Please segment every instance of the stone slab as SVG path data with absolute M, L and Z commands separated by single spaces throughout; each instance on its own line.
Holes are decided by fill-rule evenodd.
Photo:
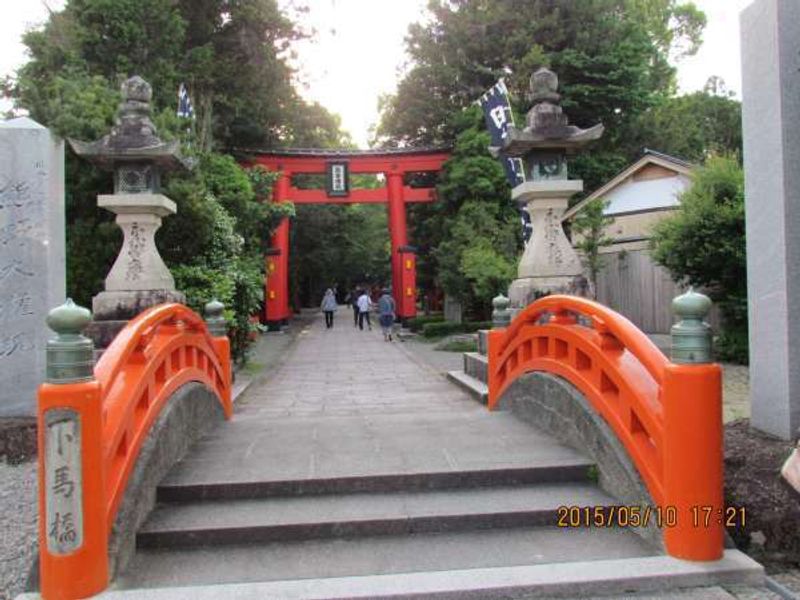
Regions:
M 232 480 L 221 478 L 211 481 L 185 481 L 191 474 L 178 467 L 158 488 L 158 500 L 165 502 L 184 502 L 202 499 L 207 500 L 282 497 L 291 496 L 378 492 L 382 493 L 402 491 L 472 488 L 478 487 L 560 482 L 577 482 L 586 481 L 591 462 L 581 459 L 570 462 L 562 459 L 550 464 L 540 460 L 538 464 L 503 467 L 492 466 L 475 469 L 436 471 L 407 471 L 402 463 L 394 463 L 397 472 L 362 473 L 358 475 L 343 474 L 339 477 L 284 479 L 238 479 Z M 192 465 L 191 470 L 197 469 L 199 465 Z
M 108 194 L 98 195 L 98 206 L 106 209 L 117 214 L 133 214 L 150 213 L 155 214 L 160 217 L 164 217 L 173 214 L 177 213 L 177 206 L 175 202 L 162 194 L 150 194 L 142 193 L 140 194 Z
M 119 587 L 154 587 L 164 585 L 188 585 L 194 583 L 219 583 L 375 575 L 497 567 L 604 559 L 652 556 L 653 552 L 639 537 L 625 531 L 542 528 L 530 528 L 370 537 L 350 539 L 315 540 L 287 543 L 261 544 L 183 549 L 140 549 L 127 574 L 117 582 Z
M 49 310 L 63 303 L 65 297 L 64 143 L 32 119 L 24 117 L 0 123 L 0 417 L 31 416 L 36 414 L 36 389 L 45 379 L 45 344 L 52 334 L 46 326 L 45 318 Z
M 618 597 L 644 592 L 657 592 L 659 598 L 682 598 L 684 594 L 670 595 L 667 590 L 702 586 L 739 584 L 764 585 L 763 568 L 741 552 L 729 549 L 720 561 L 709 563 L 683 561 L 663 556 L 646 556 L 621 559 L 610 557 L 597 560 L 538 564 L 536 552 L 524 565 L 399 573 L 388 575 L 338 577 L 205 586 L 187 584 L 183 587 L 153 588 L 138 590 L 110 590 L 96 597 L 102 600 L 257 600 L 268 598 L 316 600 L 371 599 L 452 599 L 591 598 L 603 596 Z M 712 588 L 705 598 L 725 598 Z M 36 595 L 25 595 L 19 600 L 34 600 Z M 489 546 L 486 554 L 496 549 Z M 235 562 L 230 568 L 239 569 Z
M 740 14 L 743 85 L 742 121 L 743 125 L 748 286 L 748 305 L 750 348 L 751 424 L 757 428 L 785 439 L 792 439 L 800 427 L 800 364 L 795 358 L 800 352 L 800 321 L 795 316 L 800 313 L 800 171 L 797 167 L 800 161 L 800 80 L 798 76 L 800 49 L 800 4 L 795 0 L 757 0 Z
M 514 187 L 512 191 L 512 200 L 526 204 L 533 200 L 557 200 L 562 209 L 566 209 L 570 197 L 576 193 L 583 191 L 583 180 L 546 180 L 544 181 L 530 181 L 522 183 Z

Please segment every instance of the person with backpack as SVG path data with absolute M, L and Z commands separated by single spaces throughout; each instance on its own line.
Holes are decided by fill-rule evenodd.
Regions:
M 379 321 L 385 341 L 392 341 L 392 329 L 395 318 L 395 302 L 388 289 L 384 289 L 378 301 L 378 305 Z

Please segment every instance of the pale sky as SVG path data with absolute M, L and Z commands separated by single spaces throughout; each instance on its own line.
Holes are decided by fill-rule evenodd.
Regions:
M 378 98 L 380 94 L 394 91 L 398 71 L 406 60 L 403 41 L 409 24 L 424 17 L 426 0 L 307 0 L 312 10 L 301 18 L 303 26 L 317 30 L 312 40 L 297 44 L 298 59 L 295 64 L 299 72 L 299 90 L 306 99 L 319 102 L 331 111 L 341 116 L 343 125 L 360 147 L 366 147 L 370 128 L 378 119 Z M 708 19 L 703 46 L 695 57 L 684 59 L 677 64 L 680 90 L 685 92 L 701 89 L 710 75 L 718 75 L 724 79 L 729 90 L 741 95 L 738 13 L 753 0 L 695 0 L 696 4 L 706 12 Z M 63 6 L 64 0 L 21 0 L 14 2 L 5 1 L 4 14 L 0 24 L 0 77 L 11 73 L 25 61 L 25 52 L 19 38 L 26 29 L 47 19 L 45 3 L 55 10 Z M 278 0 L 282 6 L 289 6 L 293 0 Z M 0 110 L 9 107 L 0 100 Z

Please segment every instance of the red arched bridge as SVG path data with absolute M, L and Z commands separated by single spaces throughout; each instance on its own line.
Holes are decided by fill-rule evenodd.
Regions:
M 582 500 L 577 491 L 589 485 L 585 459 L 518 421 L 508 411 L 488 414 L 478 405 L 454 396 L 448 383 L 408 359 L 403 348 L 347 326 L 332 330 L 309 327 L 290 357 L 295 365 L 245 404 L 239 429 L 235 420 L 194 452 L 201 454 L 182 468 L 222 473 L 219 482 L 203 477 L 182 483 L 176 475 L 160 493 L 169 503 L 191 502 L 201 522 L 188 531 L 165 525 L 171 516 L 145 528 L 138 546 L 205 542 L 219 552 L 232 543 L 347 536 L 378 535 L 361 560 L 379 559 L 389 536 L 444 531 L 466 526 L 482 537 L 464 547 L 483 566 L 483 591 L 512 587 L 551 590 L 545 576 L 559 565 L 529 566 L 530 552 L 549 553 L 547 538 L 534 538 L 518 566 L 501 568 L 495 561 L 512 547 L 495 554 L 490 529 L 555 524 L 556 506 L 536 511 L 512 498 L 538 498 L 535 485 L 545 485 L 558 505 L 614 503 L 597 490 Z M 626 551 L 613 556 L 612 536 L 635 534 L 606 528 L 558 533 L 575 545 L 556 564 L 593 551 L 605 570 L 595 575 L 590 562 L 579 562 L 585 586 L 630 569 L 653 573 L 665 565 L 684 574 L 683 585 L 707 585 L 712 574 L 754 582 L 763 573 L 735 551 L 723 551 L 723 523 L 715 517 L 723 509 L 721 391 L 720 366 L 671 363 L 633 324 L 610 309 L 579 297 L 555 296 L 538 299 L 508 325 L 488 332 L 489 409 L 498 407 L 505 392 L 528 373 L 545 373 L 569 383 L 615 436 L 646 487 L 650 503 L 638 517 L 660 522 L 656 542 L 666 551 L 642 550 L 641 542 L 629 541 Z M 39 393 L 40 551 L 41 595 L 47 600 L 84 598 L 107 588 L 114 565 L 109 563 L 110 540 L 139 525 L 123 519 L 133 490 L 143 480 L 143 458 L 166 432 L 158 428 L 174 397 L 189 384 L 205 389 L 227 420 L 233 415 L 229 345 L 218 321 L 210 330 L 202 318 L 182 305 L 168 304 L 147 310 L 128 323 L 86 378 L 57 378 L 42 385 Z M 363 579 L 373 597 L 385 597 L 402 585 L 419 597 L 432 597 L 470 584 L 473 571 L 461 570 L 448 581 L 412 573 L 417 560 L 427 571 L 456 569 L 460 555 L 443 547 L 427 556 L 424 545 L 406 548 L 399 574 Z M 270 522 L 292 498 L 303 496 L 317 515 L 345 503 L 347 493 L 356 494 L 360 508 L 345 508 L 346 515 L 306 525 Z M 264 561 L 262 549 L 250 560 L 240 547 L 241 560 L 220 559 L 216 554 L 185 554 L 176 564 L 196 564 L 200 573 L 223 569 L 226 581 L 254 577 L 247 560 Z M 375 375 L 343 353 L 330 350 L 349 344 L 386 365 Z M 303 164 L 300 157 L 275 158 L 285 171 L 276 197 L 304 197 L 290 189 L 288 173 Z M 260 588 L 263 597 L 305 597 L 292 582 L 276 582 Z M 158 552 L 138 567 L 138 577 L 156 576 L 170 558 Z M 307 594 L 320 585 L 317 597 L 336 597 L 334 582 L 304 580 Z M 389 179 L 389 198 L 402 208 L 400 172 Z M 457 493 L 459 500 L 426 508 L 426 501 L 435 494 Z M 232 518 L 223 499 L 251 507 L 224 526 L 218 523 Z M 303 557 L 287 561 L 282 569 L 300 569 L 318 559 Z M 304 371 L 303 389 L 286 390 L 292 375 Z M 361 164 L 383 170 L 392 158 L 382 156 Z M 401 470 L 390 475 L 375 466 L 383 459 Z M 417 508 L 393 518 L 391 511 L 414 504 Z M 323 445 L 317 454 L 302 455 L 311 443 Z M 440 536 L 427 541 L 433 546 L 450 543 Z M 318 550 L 330 558 L 347 549 Z M 567 457 L 559 465 L 544 464 L 555 456 Z M 77 331 L 70 331 L 63 344 L 74 343 Z M 520 467 L 520 460 L 537 462 L 535 468 Z M 393 389 L 387 388 L 387 372 L 395 376 Z M 316 545 L 297 546 L 314 556 Z M 281 495 L 279 504 L 269 504 L 272 493 Z M 647 577 L 629 585 L 640 590 Z M 167 581 L 183 581 L 172 572 Z M 271 468 L 271 478 L 257 478 Z M 446 512 L 455 501 L 457 513 Z M 236 479 L 240 466 L 247 474 Z M 392 494 L 403 499 L 396 507 Z

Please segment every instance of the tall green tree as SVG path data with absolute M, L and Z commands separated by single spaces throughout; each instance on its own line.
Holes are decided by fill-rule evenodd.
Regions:
M 420 247 L 420 285 L 428 289 L 436 286 L 460 300 L 477 319 L 486 318 L 491 310 L 491 300 L 499 291 L 507 288 L 515 273 L 517 247 L 519 243 L 519 217 L 510 200 L 509 188 L 502 165 L 488 153 L 489 137 L 483 126 L 483 118 L 479 109 L 474 107 L 457 115 L 452 125 L 458 132 L 452 158 L 445 163 L 438 188 L 439 202 L 418 207 L 414 218 L 413 239 Z
M 698 45 L 706 17 L 691 4 L 671 0 L 495 0 L 457 0 L 445 2 L 435 0 L 429 3 L 430 22 L 411 26 L 406 44 L 411 64 L 395 95 L 384 99 L 382 119 L 377 132 L 379 141 L 390 143 L 425 144 L 451 143 L 455 136 L 449 116 L 472 103 L 499 78 L 504 76 L 519 114 L 527 110 L 528 79 L 535 68 L 546 64 L 559 75 L 564 109 L 575 124 L 585 127 L 601 121 L 606 125 L 606 135 L 589 153 L 574 161 L 571 170 L 592 189 L 629 163 L 635 153 L 625 143 L 631 134 L 635 117 L 674 92 L 675 70 L 669 63 L 670 53 L 692 53 Z
M 700 164 L 713 154 L 742 155 L 741 104 L 719 87 L 719 82 L 712 79 L 705 90 L 667 99 L 658 105 L 638 116 L 632 140 L 637 147 L 646 146 Z

